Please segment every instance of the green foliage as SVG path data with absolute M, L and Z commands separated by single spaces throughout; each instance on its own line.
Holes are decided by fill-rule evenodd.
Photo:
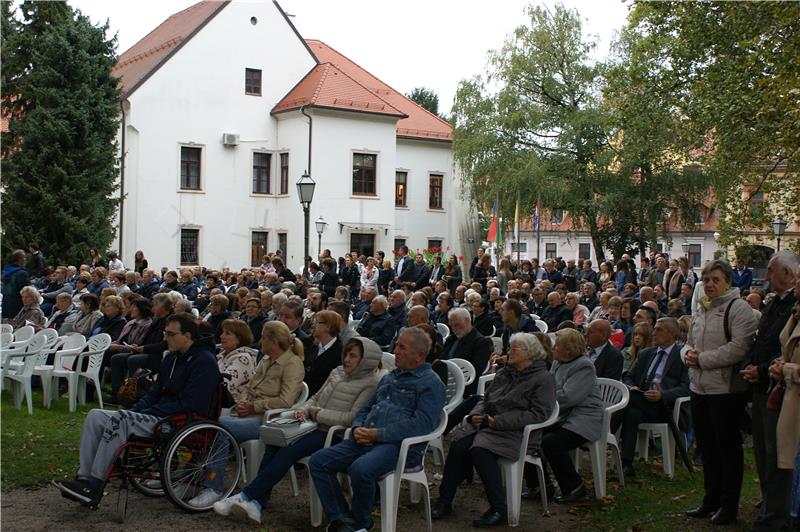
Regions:
M 417 87 L 410 92 L 407 97 L 421 106 L 433 114 L 438 116 L 439 97 L 433 90 L 422 87 Z
M 800 159 L 800 44 L 800 5 L 796 2 L 716 2 L 637 2 L 630 16 L 629 28 L 651 44 L 654 53 L 671 70 L 674 81 L 667 87 L 675 93 L 675 109 L 684 121 L 702 155 L 701 159 L 714 182 L 716 195 L 726 211 L 719 228 L 722 245 L 741 242 L 746 227 L 768 227 L 772 217 L 780 215 L 793 221 L 800 210 L 800 179 L 797 172 Z M 751 212 L 748 199 L 757 192 L 763 192 L 770 199 L 763 215 Z
M 119 127 L 120 97 L 117 80 L 110 75 L 115 61 L 115 38 L 106 38 L 107 26 L 95 27 L 86 16 L 74 12 L 65 2 L 23 2 L 19 8 L 20 18 L 15 17 L 7 2 L 3 2 L 2 22 L 3 54 L 3 110 L 9 118 L 9 131 L 2 135 L 3 232 L 2 247 L 4 254 L 31 241 L 37 241 L 49 259 L 61 263 L 76 263 L 84 259 L 89 247 L 105 249 L 114 238 L 113 218 L 119 201 L 111 197 L 116 189 L 116 136 Z

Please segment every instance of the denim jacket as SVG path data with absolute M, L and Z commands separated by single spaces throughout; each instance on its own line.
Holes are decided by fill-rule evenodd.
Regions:
M 423 435 L 432 432 L 440 421 L 446 398 L 446 388 L 427 362 L 410 371 L 396 369 L 384 376 L 367 404 L 359 410 L 354 419 L 352 427 L 379 428 L 377 442 L 399 444 L 405 438 Z M 422 452 L 415 449 L 417 454 Z

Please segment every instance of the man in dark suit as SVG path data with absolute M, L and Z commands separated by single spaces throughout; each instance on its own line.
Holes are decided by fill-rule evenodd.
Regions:
M 561 295 L 558 291 L 552 291 L 547 296 L 548 305 L 543 311 L 540 316 L 541 320 L 545 322 L 548 326 L 548 330 L 552 331 L 556 331 L 558 326 L 564 321 L 572 320 L 574 314 L 562 300 Z
M 429 281 L 431 270 L 426 264 L 424 260 L 424 256 L 420 253 L 418 253 L 415 258 L 414 267 L 414 275 L 411 281 L 417 290 L 429 285 Z
M 415 269 L 411 259 L 408 253 L 408 246 L 402 246 L 400 250 L 402 255 L 398 260 L 395 270 L 396 274 L 394 280 L 394 284 L 399 287 L 400 284 L 404 282 L 413 282 Z
M 304 351 L 304 366 L 309 369 L 315 357 L 316 351 L 313 338 L 302 330 L 301 326 L 303 322 L 303 305 L 294 301 L 288 301 L 281 306 L 277 320 L 283 322 L 303 345 Z M 258 362 L 263 355 L 259 353 Z
M 611 427 L 613 433 L 622 422 L 622 455 L 623 471 L 626 476 L 635 476 L 633 465 L 639 423 L 666 423 L 671 415 L 676 399 L 689 395 L 689 383 L 688 370 L 680 358 L 681 345 L 677 341 L 679 330 L 678 321 L 673 318 L 661 318 L 656 323 L 653 333 L 654 347 L 642 350 L 639 354 L 633 371 L 626 374 L 624 382 L 631 392 L 628 406 L 623 410 L 614 414 Z
M 486 370 L 489 358 L 493 349 L 492 340 L 483 336 L 472 326 L 469 311 L 463 308 L 458 308 L 450 311 L 448 318 L 452 334 L 446 340 L 442 352 L 441 358 L 445 360 L 457 358 L 469 361 L 476 370 L 476 378 L 473 383 L 466 387 L 463 397 L 468 397 L 477 391 L 478 377 Z
M 612 330 L 611 324 L 606 320 L 602 319 L 597 319 L 590 323 L 587 330 L 586 337 L 588 347 L 587 354 L 595 366 L 597 378 L 607 378 L 615 380 L 620 380 L 623 367 L 623 357 L 620 351 L 609 342 L 609 340 Z

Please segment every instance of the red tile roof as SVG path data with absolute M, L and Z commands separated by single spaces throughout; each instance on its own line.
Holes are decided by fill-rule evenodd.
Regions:
M 446 141 L 452 141 L 452 129 L 450 124 L 428 111 L 368 72 L 348 58 L 321 41 L 307 38 L 306 42 L 320 63 L 331 63 L 360 84 L 405 114 L 407 118 L 401 119 L 397 125 L 397 133 L 398 137 Z
M 223 1 L 202 1 L 171 16 L 120 56 L 117 63 L 113 69 L 112 74 L 121 78 L 121 86 L 124 93 L 130 94 L 155 71 L 165 61 L 183 45 L 229 2 Z
M 323 63 L 316 66 L 273 108 L 272 113 L 278 113 L 296 109 L 305 106 L 336 109 L 392 116 L 403 118 L 408 116 L 346 74 L 331 63 Z

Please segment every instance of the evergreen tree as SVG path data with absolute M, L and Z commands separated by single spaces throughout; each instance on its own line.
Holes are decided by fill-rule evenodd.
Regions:
M 412 92 L 407 95 L 407 97 L 421 106 L 433 114 L 438 116 L 438 108 L 439 102 L 438 95 L 433 90 L 422 87 L 417 87 Z
M 113 220 L 119 200 L 111 197 L 117 188 L 116 135 L 119 127 L 120 99 L 118 80 L 110 74 L 116 60 L 115 50 L 116 38 L 106 38 L 108 26 L 96 27 L 79 12 L 75 12 L 64 2 L 35 2 L 27 0 L 20 4 L 18 18 L 7 1 L 2 3 L 3 114 L 8 118 L 8 131 L 2 134 L 3 229 L 2 248 L 4 254 L 15 248 L 25 248 L 28 241 L 37 241 L 49 260 L 60 263 L 78 263 L 86 258 L 89 246 L 105 250 L 114 238 Z

